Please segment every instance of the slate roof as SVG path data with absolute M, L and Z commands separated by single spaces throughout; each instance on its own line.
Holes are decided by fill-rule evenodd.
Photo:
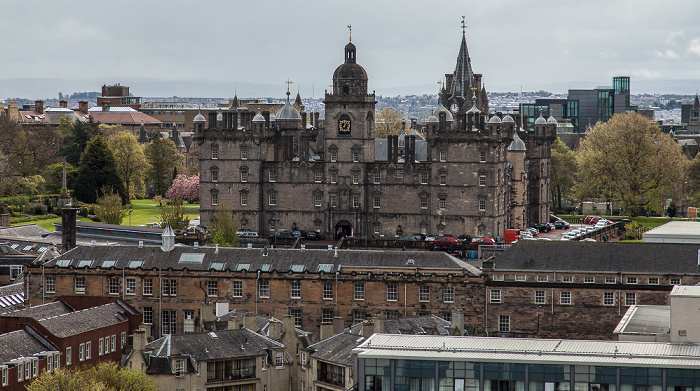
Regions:
M 315 350 L 310 356 L 323 361 L 345 366 L 353 366 L 352 350 L 354 349 L 367 339 L 367 338 L 346 329 L 343 333 L 338 334 L 309 346 L 309 349 Z
M 197 361 L 218 360 L 232 358 L 240 358 L 267 355 L 270 348 L 277 349 L 285 348 L 282 344 L 247 329 L 239 329 L 237 330 L 224 330 L 200 333 L 170 334 L 160 338 L 146 345 L 145 350 L 151 358 L 158 357 L 175 357 L 188 356 Z
M 683 274 L 700 274 L 698 266 L 698 244 L 599 243 L 560 241 L 519 241 L 496 258 L 494 268 L 496 270 L 582 271 L 589 272 L 615 272 L 664 274 L 668 273 Z
M 455 257 L 442 252 L 404 251 L 338 250 L 336 257 L 334 251 L 320 250 L 221 248 L 203 247 L 196 248 L 183 246 L 176 246 L 166 253 L 156 246 L 125 246 L 79 246 L 45 263 L 45 267 L 78 267 L 79 261 L 93 261 L 82 263 L 83 267 L 94 268 L 103 268 L 103 262 L 108 261 L 105 266 L 117 268 L 165 269 L 199 271 L 219 270 L 224 271 L 241 271 L 290 272 L 288 271 L 316 273 L 323 271 L 328 274 L 354 267 L 360 268 L 373 267 L 423 269 L 443 269 L 447 271 L 463 272 L 473 276 L 482 275 L 480 270 Z
M 206 330 L 226 330 L 228 325 L 228 320 L 235 317 L 239 319 L 240 326 L 243 327 L 244 319 L 244 315 L 249 311 L 244 311 L 235 309 L 227 313 L 216 318 L 216 322 L 205 322 L 204 326 Z M 281 322 L 282 321 L 273 317 L 255 314 L 255 321 L 260 335 L 269 336 L 269 324 L 272 320 Z M 295 328 L 297 335 L 300 339 L 304 347 L 312 344 L 313 334 L 297 328 Z
M 47 342 L 45 343 L 26 330 L 18 330 L 0 335 L 0 363 L 5 363 L 23 357 L 31 357 L 38 353 L 50 351 L 57 351 L 58 349 Z
M 144 113 L 136 112 L 98 111 L 93 111 L 91 108 L 90 115 L 94 121 L 107 124 L 120 124 L 136 126 L 142 123 L 149 125 L 162 125 L 162 121 Z
M 74 312 L 75 310 L 63 301 L 53 302 L 25 308 L 3 314 L 2 317 L 27 317 L 39 320 L 57 316 Z
M 123 314 L 129 310 L 119 302 L 114 302 L 103 305 L 39 320 L 39 323 L 55 336 L 59 338 L 63 338 L 85 332 L 127 321 Z
M 384 320 L 384 329 L 383 333 L 392 334 L 414 334 L 418 335 L 422 334 L 437 335 L 449 335 L 450 322 L 433 314 L 428 316 L 406 317 Z M 362 322 L 351 327 L 352 332 L 359 334 L 361 331 Z

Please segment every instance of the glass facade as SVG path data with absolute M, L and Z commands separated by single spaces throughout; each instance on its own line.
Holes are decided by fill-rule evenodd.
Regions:
M 359 359 L 359 374 L 364 381 L 360 381 L 359 391 L 568 391 L 700 391 L 700 369 L 676 369 L 579 365 L 562 365 L 507 363 L 484 363 L 459 361 L 407 360 L 399 359 Z

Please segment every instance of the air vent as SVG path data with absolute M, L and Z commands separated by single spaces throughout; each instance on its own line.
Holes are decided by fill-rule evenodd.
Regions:
M 415 264 L 415 260 L 413 259 L 408 259 L 406 262 L 407 265 L 413 265 Z

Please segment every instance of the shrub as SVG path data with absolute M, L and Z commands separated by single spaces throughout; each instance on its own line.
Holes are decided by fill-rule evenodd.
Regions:
M 30 204 L 28 212 L 33 215 L 43 215 L 47 213 L 48 209 L 48 208 L 45 204 L 37 203 L 34 203 Z

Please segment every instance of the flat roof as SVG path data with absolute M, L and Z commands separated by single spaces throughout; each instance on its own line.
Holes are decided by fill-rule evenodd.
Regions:
M 700 244 L 700 222 L 688 221 L 672 221 L 652 229 L 642 234 L 643 242 L 646 243 L 693 243 Z
M 670 306 L 658 305 L 654 305 L 638 306 L 636 305 L 629 308 L 613 332 L 616 334 L 650 335 L 666 334 L 670 334 L 670 325 L 671 321 Z
M 479 337 L 375 334 L 352 351 L 361 359 L 399 359 L 422 360 L 544 364 L 617 366 L 626 367 L 697 368 L 700 364 L 700 345 L 658 342 L 597 341 L 581 340 L 486 337 Z

